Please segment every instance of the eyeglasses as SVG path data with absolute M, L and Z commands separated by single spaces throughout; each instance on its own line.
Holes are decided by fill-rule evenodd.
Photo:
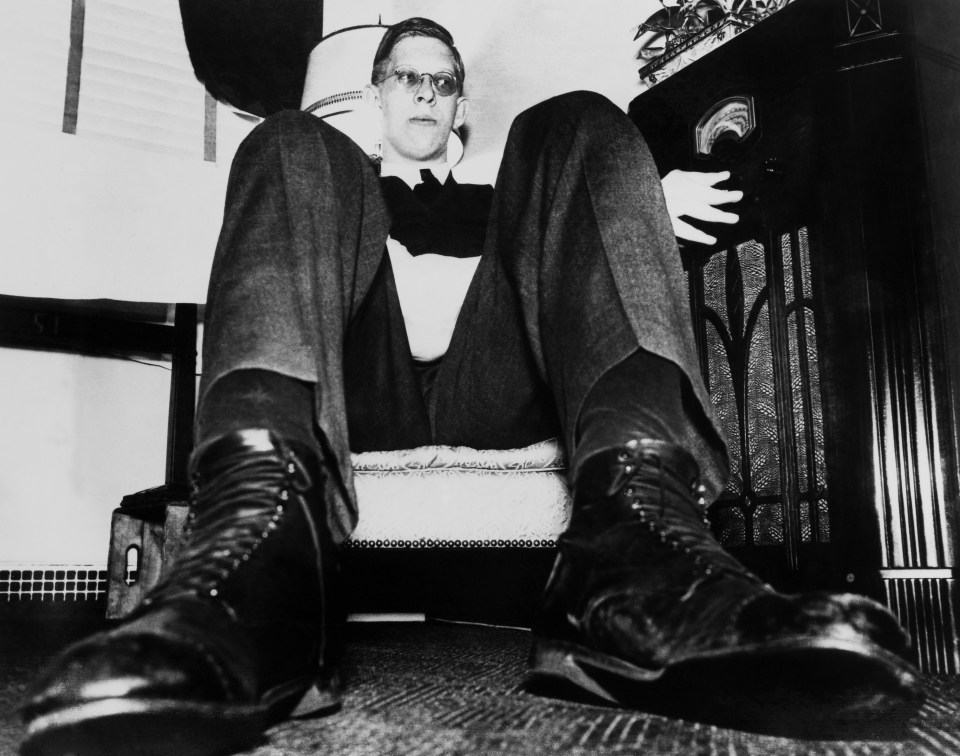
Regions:
M 393 72 L 375 83 L 380 84 L 392 77 L 396 77 L 399 85 L 409 92 L 414 92 L 419 88 L 424 77 L 429 77 L 434 92 L 441 97 L 447 97 L 457 94 L 459 90 L 458 80 L 454 74 L 448 72 L 428 73 L 421 74 L 415 68 L 398 68 Z

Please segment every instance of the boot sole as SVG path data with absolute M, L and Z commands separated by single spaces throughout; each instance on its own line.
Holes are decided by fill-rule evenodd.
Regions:
M 298 716 L 313 716 L 332 712 L 340 707 L 339 686 L 326 681 L 325 685 L 316 684 L 304 693 L 302 682 L 294 693 L 273 691 L 269 703 L 251 704 L 215 704 L 177 700 L 124 698 L 100 699 L 51 712 L 37 717 L 28 723 L 26 736 L 21 745 L 21 756 L 212 756 L 249 748 L 264 740 L 263 731 L 292 713 Z
M 553 694 L 559 688 L 564 694 L 610 705 L 632 708 L 739 729 L 799 737 L 851 737 L 866 733 L 878 737 L 900 738 L 909 719 L 923 702 L 922 684 L 911 666 L 896 655 L 861 642 L 832 639 L 803 639 L 721 652 L 706 653 L 659 669 L 646 669 L 577 644 L 543 638 L 534 638 L 528 682 L 531 690 Z

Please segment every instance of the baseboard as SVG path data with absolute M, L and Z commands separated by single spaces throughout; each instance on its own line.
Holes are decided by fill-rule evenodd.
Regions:
M 107 586 L 107 571 L 105 565 L 87 564 L 44 564 L 0 563 L 0 602 L 93 602 L 105 599 Z

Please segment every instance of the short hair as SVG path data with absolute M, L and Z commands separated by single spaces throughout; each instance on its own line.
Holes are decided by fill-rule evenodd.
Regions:
M 453 37 L 448 30 L 439 24 L 431 20 L 419 17 L 412 17 L 388 27 L 377 49 L 374 57 L 371 75 L 371 83 L 376 84 L 387 76 L 387 70 L 388 61 L 394 48 L 402 38 L 421 36 L 437 39 L 448 47 L 454 59 L 454 73 L 458 81 L 459 93 L 463 92 L 465 77 L 465 69 L 462 58 L 454 43 Z

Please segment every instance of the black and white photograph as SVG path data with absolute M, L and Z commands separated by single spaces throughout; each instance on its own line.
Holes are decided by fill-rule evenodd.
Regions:
M 948 756 L 960 751 L 960 5 L 952 0 L 32 0 L 0 7 L 0 656 L 0 756 L 550 756 L 652 754 Z

